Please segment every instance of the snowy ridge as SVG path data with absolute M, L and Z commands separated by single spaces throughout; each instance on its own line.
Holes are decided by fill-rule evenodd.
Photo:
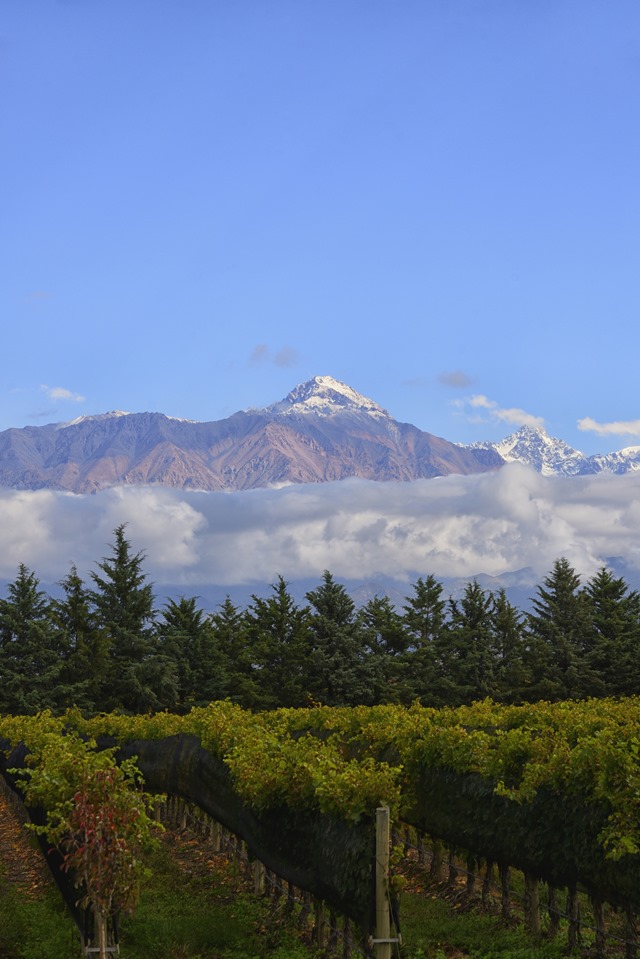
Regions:
M 297 386 L 281 401 L 273 404 L 260 412 L 273 415 L 312 414 L 327 416 L 348 412 L 353 413 L 365 413 L 376 418 L 390 419 L 389 413 L 372 400 L 362 395 L 347 385 L 329 376 L 316 376 L 310 380 Z
M 141 415 L 118 410 L 114 410 L 106 413 L 100 414 L 79 416 L 72 420 L 55 425 L 55 430 L 60 430 L 79 425 L 83 423 L 97 423 L 119 418 L 123 417 Z M 186 423 L 197 423 L 197 420 L 180 417 L 176 417 L 163 414 L 156 414 L 167 420 Z
M 132 415 L 128 412 L 119 410 L 114 410 L 106 413 L 91 415 L 81 415 L 70 421 L 57 424 L 55 428 L 58 430 L 78 425 L 85 422 L 98 422 L 110 419 Z
M 488 442 L 471 444 L 471 448 L 492 450 L 498 453 L 506 463 L 517 462 L 530 466 L 543 475 L 568 476 L 587 475 L 599 473 L 611 473 L 620 474 L 640 470 L 640 446 L 631 446 L 616 452 L 588 456 L 570 446 L 562 440 L 549 436 L 543 429 L 524 426 L 501 441 L 493 443 Z

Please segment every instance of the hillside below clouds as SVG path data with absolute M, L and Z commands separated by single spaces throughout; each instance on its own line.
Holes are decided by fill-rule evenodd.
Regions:
M 297 483 L 320 483 L 355 477 L 381 481 L 405 481 L 453 474 L 467 474 L 494 470 L 504 463 L 495 450 L 465 448 L 395 420 L 376 403 L 328 376 L 319 376 L 295 388 L 285 399 L 266 408 L 241 411 L 221 421 L 198 422 L 173 418 L 160 413 L 131 413 L 115 412 L 79 418 L 69 423 L 6 430 L 0 433 L 0 485 L 20 489 L 55 489 L 87 494 L 118 485 L 158 485 L 180 489 L 217 490 L 243 490 Z
M 622 473 L 640 469 L 640 446 L 609 454 L 588 457 L 540 430 L 524 427 L 499 443 L 466 446 L 450 442 L 405 423 L 398 423 L 378 404 L 328 376 L 318 376 L 296 387 L 282 400 L 266 408 L 241 411 L 221 421 L 201 422 L 177 419 L 160 413 L 125 413 L 117 411 L 44 426 L 0 431 L 0 486 L 30 490 L 46 488 L 87 494 L 122 485 L 152 485 L 195 490 L 245 490 L 291 484 L 322 483 L 355 477 L 379 481 L 405 481 L 454 474 L 465 475 L 499 469 L 506 462 L 522 462 L 547 475 L 580 475 L 599 472 Z

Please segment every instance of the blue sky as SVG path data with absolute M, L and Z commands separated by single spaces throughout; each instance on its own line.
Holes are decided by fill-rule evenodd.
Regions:
M 245 407 L 268 405 L 314 374 L 331 374 L 383 405 L 398 419 L 456 441 L 499 439 L 524 421 L 543 422 L 550 433 L 589 453 L 640 443 L 640 405 L 637 386 L 640 231 L 640 9 L 637 0 L 397 0 L 270 0 L 4 0 L 0 14 L 0 58 L 2 209 L 0 224 L 2 347 L 0 355 L 0 429 L 56 421 L 112 409 L 153 410 L 196 419 L 217 419 Z

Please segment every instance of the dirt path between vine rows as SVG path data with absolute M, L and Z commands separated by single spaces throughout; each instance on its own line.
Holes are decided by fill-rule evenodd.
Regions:
M 26 813 L 12 802 L 5 793 L 1 783 L 0 788 L 0 878 L 19 887 L 23 895 L 35 898 L 53 881 L 44 857 L 37 846 L 35 838 L 25 827 L 27 820 Z

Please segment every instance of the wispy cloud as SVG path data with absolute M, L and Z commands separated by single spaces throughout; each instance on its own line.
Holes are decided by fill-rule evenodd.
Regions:
M 611 435 L 620 435 L 625 436 L 640 437 L 640 419 L 631 421 L 615 421 L 607 423 L 600 423 L 588 416 L 577 421 L 577 426 L 580 431 L 593 432 L 601 436 Z
M 293 347 L 283 347 L 274 355 L 274 364 L 280 367 L 287 368 L 295 366 L 299 361 L 299 354 Z
M 543 418 L 516 407 L 508 408 L 500 407 L 498 403 L 482 394 L 475 394 L 469 397 L 454 401 L 454 405 L 464 411 L 474 411 L 469 419 L 478 422 L 478 417 L 475 411 L 485 411 L 489 418 L 517 426 L 524 425 L 544 429 L 545 422 Z
M 453 388 L 466 388 L 470 386 L 473 381 L 471 377 L 463 371 L 459 370 L 447 372 L 441 373 L 438 377 L 438 381 L 445 386 Z
M 51 295 L 48 291 L 44 290 L 33 290 L 28 293 L 24 298 L 26 302 L 31 303 L 36 303 L 44 301 L 50 299 Z
M 346 579 L 384 575 L 409 583 L 419 575 L 471 577 L 483 572 L 494 575 L 529 567 L 540 577 L 549 572 L 555 559 L 565 555 L 579 572 L 590 576 L 612 556 L 623 558 L 630 568 L 640 570 L 640 474 L 601 474 L 571 479 L 544 477 L 519 464 L 510 464 L 496 473 L 449 477 L 405 483 L 380 483 L 358 480 L 235 493 L 188 492 L 153 488 L 120 488 L 85 497 L 54 492 L 0 490 L 0 576 L 12 580 L 21 561 L 45 581 L 55 582 L 65 575 L 72 560 L 84 576 L 107 551 L 115 526 L 126 521 L 133 546 L 146 552 L 145 570 L 155 584 L 172 583 L 196 594 L 207 584 L 230 585 L 273 582 L 279 572 L 289 580 L 320 576 L 325 568 Z
M 289 368 L 295 366 L 299 361 L 300 357 L 298 351 L 294 348 L 289 346 L 285 346 L 273 353 L 267 345 L 262 343 L 256 345 L 251 352 L 249 359 L 249 365 L 271 364 L 283 368 Z
M 51 400 L 55 401 L 62 400 L 80 403 L 85 402 L 85 397 L 64 387 L 50 387 L 44 384 L 42 384 L 40 388 Z

